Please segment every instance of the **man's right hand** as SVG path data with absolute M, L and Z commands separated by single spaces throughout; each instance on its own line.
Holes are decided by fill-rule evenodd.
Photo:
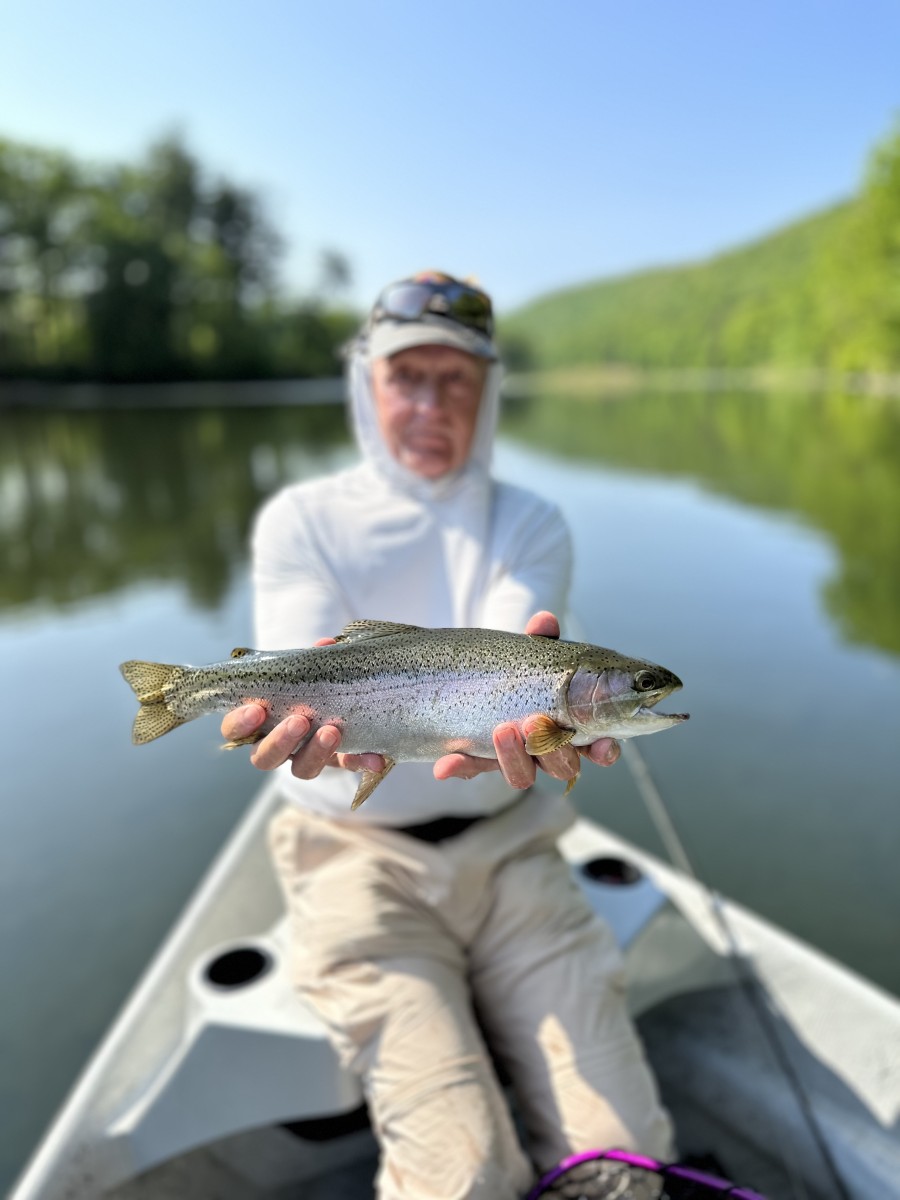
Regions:
M 251 763 L 259 769 L 266 771 L 274 770 L 290 759 L 292 775 L 301 779 L 314 779 L 328 766 L 357 771 L 366 769 L 377 772 L 385 769 L 383 756 L 375 754 L 344 754 L 339 752 L 341 732 L 335 725 L 322 725 L 298 751 L 297 746 L 306 739 L 310 729 L 310 721 L 305 717 L 296 713 L 284 719 L 257 743 L 251 755 Z M 262 726 L 268 716 L 265 707 L 258 703 L 249 703 L 227 713 L 222 721 L 221 730 L 226 740 L 233 741 L 248 737 Z
M 292 775 L 300 779 L 314 779 L 328 766 L 341 768 L 357 772 L 364 770 L 379 772 L 385 768 L 384 758 L 377 754 L 343 754 L 339 752 L 341 732 L 335 725 L 322 725 L 298 751 L 298 747 L 307 737 L 311 726 L 308 718 L 296 713 L 284 719 L 255 745 L 250 761 L 257 769 L 268 771 L 276 769 L 290 759 Z M 266 720 L 267 712 L 261 703 L 249 703 L 227 713 L 221 724 L 221 732 L 227 741 L 236 741 L 249 736 L 258 730 Z M 324 638 L 314 642 L 316 646 L 334 644 L 335 638 Z

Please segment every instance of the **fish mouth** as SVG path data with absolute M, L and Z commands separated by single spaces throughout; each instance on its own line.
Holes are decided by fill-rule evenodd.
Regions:
M 666 713 L 658 710 L 656 706 L 659 702 L 665 699 L 682 686 L 679 681 L 678 685 L 662 690 L 655 695 L 642 697 L 642 701 L 636 708 L 633 715 L 637 720 L 653 718 L 675 724 L 690 719 L 690 713 Z
M 682 722 L 690 719 L 690 713 L 668 713 L 662 712 L 650 706 L 643 705 L 638 707 L 634 715 L 639 718 L 646 717 L 650 717 L 663 718 L 672 722 Z

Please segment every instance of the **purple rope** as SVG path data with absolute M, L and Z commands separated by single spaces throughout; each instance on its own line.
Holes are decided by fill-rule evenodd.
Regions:
M 656 1172 L 664 1177 L 676 1178 L 705 1186 L 732 1200 L 766 1200 L 761 1194 L 749 1189 L 736 1187 L 727 1181 L 692 1168 L 675 1164 L 668 1165 L 644 1156 L 624 1151 L 612 1150 L 584 1152 L 567 1157 L 543 1177 L 527 1196 L 525 1200 L 538 1200 L 561 1176 L 582 1163 L 599 1160 L 613 1160 L 645 1170 Z

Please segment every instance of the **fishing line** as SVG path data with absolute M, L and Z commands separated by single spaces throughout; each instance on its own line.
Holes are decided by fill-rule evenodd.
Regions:
M 669 811 L 643 756 L 631 740 L 623 744 L 624 756 L 638 791 L 673 864 L 697 885 L 722 936 L 737 983 L 748 1002 L 766 1042 L 793 1095 L 815 1146 L 841 1200 L 853 1200 L 831 1151 L 810 1100 L 784 1046 L 772 1013 L 775 1003 L 767 987 L 756 971 L 749 957 L 743 953 L 726 914 L 722 896 L 704 883 L 694 868 Z M 786 1149 L 779 1132 L 779 1153 L 795 1194 L 806 1200 L 809 1194 Z

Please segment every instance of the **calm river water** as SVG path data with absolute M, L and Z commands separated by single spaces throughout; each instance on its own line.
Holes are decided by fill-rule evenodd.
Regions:
M 592 639 L 663 663 L 682 675 L 690 725 L 641 744 L 703 880 L 800 935 L 891 991 L 900 992 L 900 405 L 871 399 L 777 395 L 647 396 L 599 400 L 551 396 L 509 408 L 497 454 L 498 473 L 558 500 L 572 525 L 576 546 L 575 608 Z M 253 511 L 280 483 L 329 470 L 353 457 L 339 407 L 3 414 L 0 444 L 0 702 L 7 746 L 0 762 L 0 951 L 5 968 L 0 1007 L 0 1187 L 4 1190 L 260 780 L 243 756 L 219 754 L 217 725 L 204 720 L 140 751 L 129 744 L 133 701 L 116 668 L 126 657 L 208 662 L 251 639 L 245 544 Z M 662 850 L 625 767 L 585 773 L 573 797 L 584 811 L 656 852 Z

